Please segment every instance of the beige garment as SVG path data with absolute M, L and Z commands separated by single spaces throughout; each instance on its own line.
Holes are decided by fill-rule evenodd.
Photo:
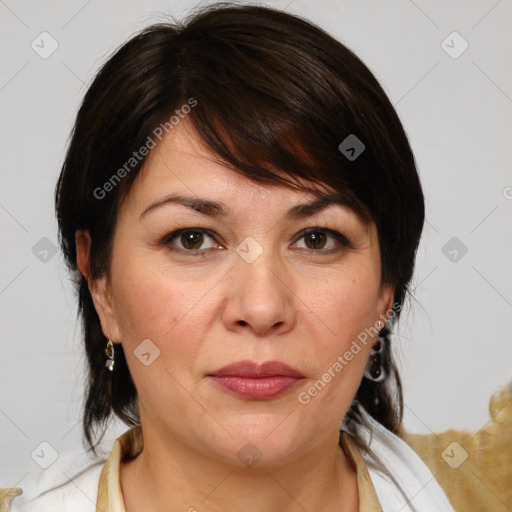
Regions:
M 96 512 L 125 512 L 120 483 L 119 471 L 121 460 L 135 457 L 142 451 L 143 445 L 141 426 L 134 426 L 116 440 L 110 455 L 103 468 L 100 478 L 96 508 Z M 347 433 L 342 431 L 340 437 L 340 445 L 353 464 L 356 469 L 359 498 L 359 512 L 383 512 L 380 505 L 365 462 L 359 451 Z
M 429 468 L 457 512 L 512 512 L 512 383 L 495 392 L 489 403 L 490 421 L 478 433 L 451 429 L 441 433 L 425 434 L 405 434 L 404 439 L 421 458 Z
M 17 488 L 4 488 L 0 489 L 0 512 L 8 512 L 10 505 L 11 500 L 22 493 L 22 488 L 15 487 Z

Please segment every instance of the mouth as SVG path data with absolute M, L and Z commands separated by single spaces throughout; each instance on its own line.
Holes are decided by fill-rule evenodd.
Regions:
M 228 365 L 207 375 L 208 379 L 216 386 L 237 396 L 251 400 L 269 400 L 278 397 L 298 385 L 305 377 L 299 371 L 284 363 L 277 361 L 272 361 L 261 364 L 255 363 L 251 361 L 239 361 L 239 362 Z

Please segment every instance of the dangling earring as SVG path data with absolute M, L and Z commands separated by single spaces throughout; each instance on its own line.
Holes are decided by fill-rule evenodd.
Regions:
M 385 379 L 385 374 L 384 369 L 382 365 L 382 353 L 384 349 L 385 342 L 385 338 L 379 335 L 379 339 L 377 342 L 372 348 L 370 352 L 370 357 L 366 368 L 364 373 L 364 377 L 375 382 L 380 382 Z
M 105 354 L 107 355 L 107 359 L 105 363 L 105 367 L 111 372 L 113 372 L 114 366 L 114 346 L 113 342 L 109 339 L 107 345 L 105 349 Z

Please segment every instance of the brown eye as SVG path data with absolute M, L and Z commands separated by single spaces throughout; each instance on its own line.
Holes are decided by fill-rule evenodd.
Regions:
M 204 230 L 194 229 L 180 229 L 169 234 L 163 238 L 162 243 L 173 250 L 189 252 L 193 253 L 195 251 L 201 252 L 210 249 L 218 248 L 212 236 Z
M 200 249 L 203 242 L 204 236 L 202 232 L 196 231 L 186 231 L 181 233 L 180 240 L 184 248 L 193 250 Z
M 310 249 L 322 249 L 326 242 L 327 238 L 326 234 L 320 231 L 314 231 L 306 234 L 304 240 L 305 238 L 306 246 Z
M 295 244 L 296 248 L 324 254 L 340 251 L 344 248 L 354 249 L 353 244 L 342 234 L 337 231 L 325 228 L 311 228 L 302 232 L 301 236 Z M 300 243 L 303 239 L 304 242 L 302 248 Z

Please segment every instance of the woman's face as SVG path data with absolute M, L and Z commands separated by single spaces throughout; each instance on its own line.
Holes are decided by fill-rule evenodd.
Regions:
M 141 421 L 145 433 L 230 463 L 239 463 L 246 451 L 254 451 L 264 464 L 272 465 L 292 460 L 337 437 L 340 424 L 360 384 L 374 338 L 363 344 L 357 337 L 368 328 L 375 327 L 392 305 L 392 288 L 380 284 L 380 257 L 375 224 L 368 226 L 349 208 L 336 204 L 303 216 L 286 214 L 292 209 L 315 200 L 315 195 L 279 186 L 258 184 L 220 164 L 199 141 L 185 119 L 154 148 L 120 210 L 114 236 L 110 275 L 94 282 L 92 292 L 105 335 L 122 344 L 131 374 L 138 392 Z M 285 363 L 296 370 L 296 376 L 276 376 L 287 372 L 274 368 L 270 377 L 259 379 L 217 370 L 241 361 L 259 364 L 271 361 Z M 191 207 L 166 199 L 173 195 L 217 203 L 223 210 L 207 205 Z M 343 355 L 352 350 L 352 359 Z

